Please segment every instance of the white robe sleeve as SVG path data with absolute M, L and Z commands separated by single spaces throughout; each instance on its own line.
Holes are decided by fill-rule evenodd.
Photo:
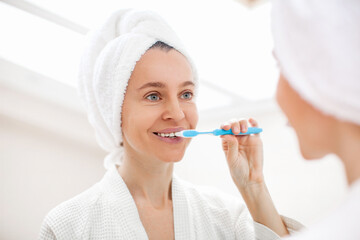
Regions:
M 40 234 L 39 235 L 38 240 L 56 240 L 56 237 L 54 233 L 51 228 L 46 221 L 47 220 L 45 220 L 42 225 L 40 230 Z
M 259 223 L 255 222 L 254 223 L 254 227 L 255 239 L 260 240 L 277 240 L 282 238 L 279 236 L 273 231 L 267 227 Z M 291 235 L 298 232 L 305 227 L 300 223 L 293 219 L 283 216 L 281 216 L 281 218 L 287 228 L 288 231 L 290 235 Z
M 247 207 L 239 198 L 222 192 L 210 187 L 187 185 L 183 184 L 186 188 L 187 197 L 190 204 L 190 210 L 192 217 L 192 226 L 195 226 L 196 232 L 196 239 L 215 239 L 262 240 L 279 240 L 282 238 L 269 228 L 253 220 Z M 282 220 L 287 228 L 290 234 L 299 231 L 303 226 L 295 220 L 281 216 Z

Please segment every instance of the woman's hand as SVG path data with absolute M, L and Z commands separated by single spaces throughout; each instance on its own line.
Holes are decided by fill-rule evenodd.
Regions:
M 240 191 L 247 190 L 252 187 L 256 187 L 264 183 L 263 171 L 263 149 L 261 140 L 259 134 L 239 136 L 231 135 L 225 135 L 221 136 L 222 140 L 222 147 L 226 157 L 232 178 L 236 185 Z M 233 134 L 237 134 L 241 132 L 246 132 L 248 128 L 247 120 L 241 120 L 239 121 L 232 121 L 228 123 L 222 124 L 221 128 L 225 130 L 232 129 Z M 257 127 L 258 123 L 250 117 L 249 122 L 252 127 Z
M 245 202 L 254 221 L 262 224 L 273 230 L 275 232 L 280 236 L 286 236 L 288 232 L 272 201 L 264 181 L 263 172 L 263 149 L 261 140 L 259 134 L 253 135 L 225 135 L 221 136 L 222 140 L 222 146 L 225 153 L 232 178 L 237 187 L 242 195 Z M 248 125 L 247 120 L 243 120 L 239 121 L 234 121 L 222 125 L 221 128 L 225 130 L 231 129 L 234 134 L 247 131 Z M 257 127 L 258 125 L 256 121 L 250 118 L 249 122 L 252 127 Z

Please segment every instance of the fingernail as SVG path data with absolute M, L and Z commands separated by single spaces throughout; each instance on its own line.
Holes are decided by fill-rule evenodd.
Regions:
M 239 128 L 238 127 L 234 127 L 233 130 L 234 133 L 239 132 Z

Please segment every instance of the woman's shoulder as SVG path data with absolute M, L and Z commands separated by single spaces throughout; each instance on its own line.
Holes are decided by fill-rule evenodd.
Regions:
M 64 236 L 65 233 L 67 238 L 68 237 L 72 238 L 81 236 L 85 226 L 86 226 L 92 213 L 96 207 L 98 205 L 102 195 L 102 190 L 98 183 L 83 192 L 72 198 L 60 204 L 51 210 L 46 216 L 43 222 L 41 232 L 40 234 L 45 234 L 46 232 L 50 232 L 56 236 Z

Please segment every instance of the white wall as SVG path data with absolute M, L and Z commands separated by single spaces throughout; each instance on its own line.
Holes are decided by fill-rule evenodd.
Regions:
M 0 239 L 36 239 L 43 218 L 48 211 L 61 202 L 81 192 L 99 180 L 104 173 L 102 160 L 105 154 L 95 143 L 93 132 L 84 113 L 28 94 L 0 83 L 0 225 Z M 246 117 L 251 115 L 257 119 L 264 130 L 262 136 L 264 144 L 265 162 L 264 170 L 269 190 L 280 213 L 295 218 L 306 224 L 311 224 L 340 202 L 345 193 L 346 185 L 341 164 L 332 156 L 320 161 L 305 162 L 300 156 L 293 131 L 285 126 L 286 120 L 271 101 L 260 112 L 252 111 L 250 106 L 237 106 L 215 113 L 203 112 L 200 117 L 199 129 L 211 129 L 219 126 L 221 122 L 233 117 Z M 218 138 L 209 136 L 194 138 L 183 161 L 176 166 L 176 171 L 179 176 L 196 184 L 213 186 L 233 195 L 239 195 L 231 180 Z M 79 104 L 74 91 L 70 89 L 63 89 L 71 93 L 75 105 Z

